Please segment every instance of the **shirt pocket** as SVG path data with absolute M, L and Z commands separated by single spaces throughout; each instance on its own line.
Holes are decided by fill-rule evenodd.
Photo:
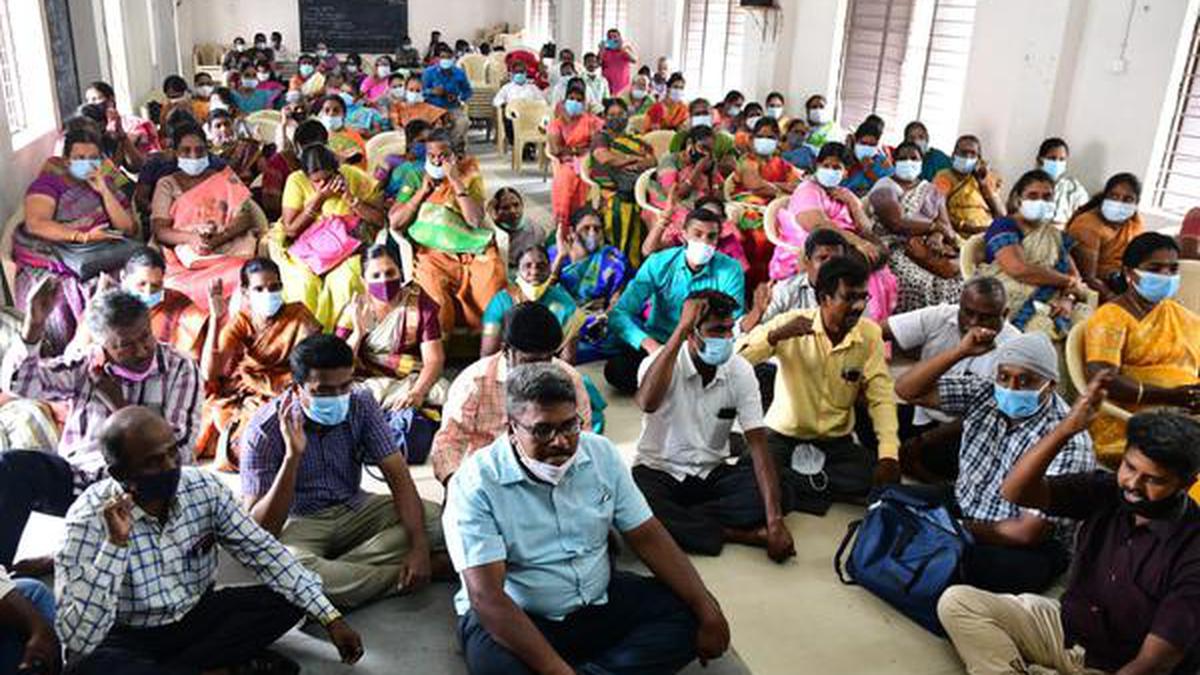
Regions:
M 865 359 L 858 358 L 856 354 L 852 354 L 845 358 L 835 358 L 831 360 L 826 370 L 826 383 L 829 400 L 832 405 L 839 409 L 849 409 L 855 405 L 861 388 L 866 376 L 864 371 Z
M 728 441 L 729 435 L 737 415 L 737 409 L 734 407 L 723 407 L 717 411 L 708 437 L 706 441 L 708 448 L 718 449 L 724 447 Z

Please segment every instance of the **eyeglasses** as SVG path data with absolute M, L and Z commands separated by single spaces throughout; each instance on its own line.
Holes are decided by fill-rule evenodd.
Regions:
M 540 423 L 530 426 L 525 425 L 515 420 L 512 422 L 514 426 L 528 432 L 538 443 L 547 443 L 560 435 L 567 439 L 571 439 L 579 435 L 582 429 L 582 420 L 578 415 L 571 419 L 558 425 L 546 423 Z

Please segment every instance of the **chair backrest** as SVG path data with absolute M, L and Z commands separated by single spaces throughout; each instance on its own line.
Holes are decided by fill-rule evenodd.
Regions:
M 631 116 L 628 121 L 628 129 L 629 133 L 640 134 L 644 131 L 646 123 L 646 115 L 642 114 Z
M 654 148 L 655 158 L 659 159 L 670 151 L 670 145 L 676 133 L 670 130 L 657 130 L 644 134 L 643 139 Z
M 514 134 L 534 134 L 541 133 L 541 128 L 550 114 L 550 107 L 546 102 L 536 99 L 524 99 L 512 101 L 506 105 L 508 118 L 513 121 Z
M 973 235 L 967 239 L 960 249 L 960 267 L 963 279 L 969 279 L 975 276 L 978 265 L 983 261 L 984 255 L 984 235 L 981 233 Z
M 373 175 L 387 157 L 393 155 L 400 155 L 406 153 L 406 139 L 403 131 L 390 131 L 379 133 L 366 141 L 366 152 L 369 172 Z
M 13 244 L 15 236 L 15 231 L 24 221 L 23 205 L 17 209 L 4 225 L 3 229 L 0 233 L 0 265 L 3 269 L 4 295 L 4 301 L 11 306 L 15 304 L 15 279 L 17 271 L 17 265 L 13 258 Z
M 246 115 L 245 122 L 253 137 L 261 143 L 274 143 L 277 130 L 280 124 L 280 113 L 272 110 L 262 110 Z
M 640 209 L 659 216 L 663 213 L 662 209 L 657 208 L 650 204 L 648 197 L 649 186 L 656 170 L 651 168 L 644 171 L 638 178 L 635 184 L 635 200 Z
M 507 74 L 506 52 L 494 52 L 488 56 L 480 58 L 485 59 L 485 69 L 484 78 L 488 85 L 498 88 L 502 85 Z
M 1200 313 L 1200 260 L 1180 260 L 1181 287 L 1176 299 L 1180 303 L 1195 313 Z
M 220 66 L 221 62 L 222 52 L 221 46 L 213 43 L 201 43 L 194 46 L 193 51 L 193 60 L 195 65 L 200 66 Z
M 1068 334 L 1063 354 L 1071 384 L 1074 391 L 1082 393 L 1087 390 L 1088 379 L 1086 369 L 1086 360 L 1084 336 L 1086 331 L 1087 321 L 1080 321 L 1071 328 Z M 1119 419 L 1126 420 L 1131 417 L 1132 413 L 1106 399 L 1101 408 L 1101 412 L 1105 414 Z
M 783 247 L 794 250 L 797 248 L 794 245 L 783 240 L 779 234 L 777 218 L 780 210 L 785 207 L 790 199 L 790 196 L 780 196 L 773 200 L 767 205 L 763 218 L 763 223 L 764 233 L 768 240 L 778 247 Z
M 472 86 L 486 84 L 486 79 L 487 57 L 477 54 L 467 54 L 460 58 L 458 65 L 465 71 Z

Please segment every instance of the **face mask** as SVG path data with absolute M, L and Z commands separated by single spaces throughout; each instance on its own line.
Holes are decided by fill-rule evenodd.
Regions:
M 701 267 L 707 264 L 714 257 L 716 250 L 715 246 L 700 241 L 688 240 L 686 246 L 685 256 L 688 263 L 694 267 Z
M 575 77 L 576 75 L 575 71 L 571 70 L 568 70 L 561 73 L 561 79 L 568 80 Z
M 527 76 L 524 72 L 514 74 L 512 80 L 515 84 L 520 85 L 526 84 L 527 80 Z
M 391 67 L 386 65 L 380 65 L 376 67 L 376 72 L 377 78 L 382 79 L 386 78 L 390 76 L 392 71 Z
M 824 492 L 828 487 L 828 477 L 824 470 L 827 458 L 824 452 L 810 443 L 800 443 L 793 450 L 790 463 L 792 470 L 804 477 L 815 492 Z
M 610 118 L 606 120 L 606 128 L 610 131 L 617 133 L 623 132 L 627 126 L 628 120 L 622 116 L 620 117 Z
M 209 159 L 207 155 L 202 158 L 179 158 L 177 162 L 179 169 L 188 175 L 193 177 L 201 175 L 209 166 Z
M 81 181 L 85 180 L 95 171 L 99 169 L 101 163 L 99 159 L 73 159 L 69 161 L 69 171 L 74 178 Z
M 818 167 L 815 173 L 815 177 L 817 181 L 822 187 L 829 188 L 835 187 L 841 183 L 844 174 L 842 170 L 828 167 Z
M 306 416 L 315 423 L 325 426 L 336 426 L 345 421 L 348 415 L 351 395 L 347 394 L 332 396 L 311 396 L 309 405 L 303 407 Z
M 969 174 L 973 172 L 977 163 L 977 158 L 973 157 L 965 157 L 957 155 L 954 155 L 952 159 L 952 166 L 955 171 L 961 174 Z
M 927 138 L 919 141 L 914 141 L 914 143 L 921 151 L 923 156 L 928 153 L 929 144 Z
M 607 39 L 605 45 L 607 49 L 611 50 L 615 50 L 619 48 L 620 44 L 619 40 L 613 39 Z
M 1135 502 L 1128 500 L 1122 491 L 1121 507 L 1132 514 L 1153 520 L 1175 517 L 1184 507 L 1184 502 L 1187 497 L 1183 491 L 1173 496 L 1158 500 L 1151 500 L 1145 499 Z
M 367 282 L 367 289 L 370 295 L 381 302 L 389 302 L 397 297 L 403 285 L 403 281 L 399 278 L 380 281 L 373 281 Z
M 198 98 L 206 99 L 210 98 L 212 93 L 213 87 L 210 85 L 199 85 L 196 89 L 196 94 Z
M 564 112 L 569 116 L 574 117 L 581 115 L 584 110 L 584 106 L 583 102 L 571 99 L 564 101 Z
M 346 64 L 345 67 L 346 72 L 352 74 L 356 74 L 360 67 L 356 64 Z
M 746 123 L 747 127 L 751 130 L 755 129 L 758 123 L 762 118 L 762 116 L 751 116 L 746 118 Z
M 266 46 L 266 42 L 262 41 L 256 41 L 255 46 L 255 48 L 261 50 L 265 48 Z
M 577 454 L 573 454 L 560 465 L 551 464 L 534 459 L 526 455 L 514 433 L 511 437 L 514 448 L 520 462 L 533 476 L 540 480 L 555 486 L 559 485 L 575 462 Z
M 389 95 L 392 100 L 405 100 L 406 96 L 406 89 L 403 87 L 394 87 L 389 90 Z
M 1130 219 L 1136 214 L 1137 208 L 1136 204 L 1110 199 L 1104 199 L 1101 205 L 1101 214 L 1104 220 L 1113 223 L 1122 223 Z
M 135 371 L 125 367 L 117 363 L 110 363 L 105 366 L 108 373 L 120 379 L 135 383 L 139 383 L 143 382 L 158 372 L 157 366 L 156 362 L 152 360 L 148 366 L 142 371 Z
M 159 473 L 132 479 L 126 483 L 125 487 L 131 491 L 138 500 L 148 502 L 170 501 L 176 494 L 181 476 L 181 469 L 177 468 Z
M 285 98 L 285 102 L 288 104 L 293 105 L 297 104 L 301 102 L 303 97 L 302 93 L 298 91 L 293 90 L 286 93 Z
M 1181 284 L 1181 275 L 1167 275 L 1138 270 L 1138 278 L 1135 283 L 1135 287 L 1139 295 L 1151 302 L 1156 303 L 1175 296 L 1179 291 Z
M 864 161 L 873 157 L 878 151 L 878 146 L 860 143 L 856 143 L 854 150 L 855 157 L 860 161 Z
M 825 110 L 824 108 L 814 108 L 808 110 L 808 119 L 811 124 L 822 125 L 827 122 Z
M 773 138 L 756 138 L 753 139 L 753 145 L 755 153 L 761 156 L 769 156 L 774 154 L 778 146 L 778 140 Z
M 425 171 L 433 180 L 442 180 L 445 176 L 445 167 L 433 164 L 430 160 L 426 160 L 425 165 Z
M 726 108 L 726 114 L 730 117 L 736 117 L 740 115 L 742 111 L 742 106 L 738 105 L 731 105 Z
M 596 251 L 599 247 L 601 241 L 599 236 L 595 234 L 587 235 L 580 238 L 580 242 L 583 248 L 589 253 Z
M 773 119 L 778 120 L 782 118 L 784 113 L 784 106 L 768 106 L 765 112 L 766 116 Z
M 343 101 L 346 107 L 349 108 L 354 104 L 354 100 L 353 95 L 347 92 L 342 92 L 338 95 Z
M 713 122 L 711 115 L 695 115 L 690 118 L 690 124 L 692 128 L 703 127 L 711 127 Z
M 284 303 L 281 292 L 276 292 L 267 291 L 263 292 L 254 292 L 250 293 L 250 305 L 252 313 L 257 316 L 264 319 L 273 317 L 282 307 Z
M 309 77 L 313 74 L 315 70 L 314 66 L 307 64 L 303 64 L 299 66 L 299 73 L 305 78 Z
M 1037 390 L 1016 390 L 994 385 L 994 396 L 998 409 L 1006 416 L 1012 419 L 1024 419 L 1035 413 L 1040 405 L 1040 396 L 1044 387 Z
M 426 158 L 426 147 L 424 142 L 416 142 L 411 148 L 412 157 L 414 161 L 424 162 Z
M 1041 169 L 1051 177 L 1051 179 L 1056 181 L 1065 173 L 1066 167 L 1066 160 L 1060 160 L 1042 159 L 1041 162 Z
M 268 71 L 260 71 L 257 73 L 258 81 L 261 82 L 265 82 L 271 79 L 271 73 Z
M 209 107 L 210 111 L 223 110 L 228 110 L 228 106 L 224 102 L 218 98 L 214 98 L 210 100 Z
M 243 44 L 236 43 L 233 45 L 234 51 L 239 53 L 245 50 L 245 45 Z
M 1020 212 L 1024 220 L 1034 223 L 1044 222 L 1049 220 L 1054 216 L 1055 207 L 1053 202 L 1046 200 L 1021 199 Z
M 404 100 L 409 104 L 416 104 L 424 101 L 423 93 L 419 91 L 406 91 L 404 94 Z
M 732 357 L 734 346 L 734 341 L 732 337 L 709 337 L 699 336 L 702 342 L 701 348 L 697 351 L 697 355 L 704 364 L 716 367 L 725 363 Z
M 317 53 L 318 56 L 322 58 L 327 57 L 329 53 L 327 49 L 318 49 L 316 53 Z
M 253 77 L 242 77 L 242 88 L 253 88 L 257 87 L 258 83 L 257 79 Z
M 640 88 L 635 88 L 631 90 L 631 98 L 635 100 L 643 100 L 648 94 L 647 90 Z
M 144 293 L 135 291 L 131 291 L 133 295 L 137 296 L 147 308 L 154 308 L 162 302 L 164 295 L 164 291 L 160 289 L 161 290 L 150 293 Z
M 681 102 L 684 98 L 684 90 L 681 88 L 671 88 L 669 91 L 669 97 L 673 100 L 677 102 Z
M 454 59 L 450 58 L 443 58 L 439 60 L 439 67 L 444 70 L 448 70 L 454 68 Z
M 344 125 L 344 120 L 343 116 L 339 116 L 321 115 L 319 118 L 322 123 L 326 128 L 330 132 L 341 130 Z
M 909 181 L 915 180 L 920 174 L 922 170 L 922 162 L 919 160 L 898 160 L 895 165 L 895 175 L 902 180 Z
M 529 301 L 534 302 L 538 301 L 546 292 L 550 286 L 550 278 L 540 283 L 530 282 L 518 276 L 516 282 L 518 287 L 522 293 Z

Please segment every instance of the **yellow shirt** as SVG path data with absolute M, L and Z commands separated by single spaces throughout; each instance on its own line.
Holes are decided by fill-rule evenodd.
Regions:
M 317 194 L 318 189 L 301 169 L 288 176 L 282 196 L 281 206 L 285 209 L 303 209 L 306 203 Z M 342 165 L 339 170 L 345 181 L 350 195 L 364 201 L 373 202 L 378 201 L 379 191 L 375 180 L 362 170 L 352 166 Z M 322 204 L 321 216 L 345 216 L 352 212 L 348 201 L 339 196 L 328 199 Z
M 784 313 L 756 328 L 738 341 L 738 352 L 755 365 L 775 355 L 780 363 L 775 382 L 774 399 L 765 419 L 767 426 L 778 433 L 798 439 L 834 438 L 852 434 L 855 423 L 855 404 L 861 392 L 865 392 L 874 429 L 879 439 L 879 458 L 897 458 L 899 445 L 894 385 L 884 358 L 884 346 L 880 327 L 868 319 L 862 318 L 837 346 L 832 345 L 822 323 L 819 309 L 802 309 Z M 767 335 L 798 315 L 804 315 L 812 320 L 812 334 L 782 341 L 771 347 Z

